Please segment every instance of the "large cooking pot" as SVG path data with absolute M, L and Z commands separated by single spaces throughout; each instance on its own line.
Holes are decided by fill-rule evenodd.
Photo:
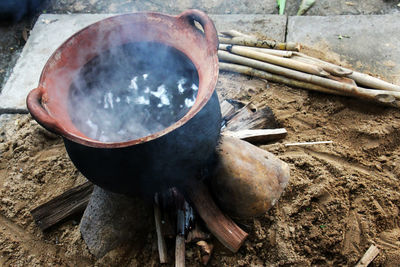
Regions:
M 27 105 L 31 114 L 43 127 L 63 137 L 66 149 L 72 161 L 82 174 L 95 184 L 107 190 L 130 195 L 140 192 L 152 196 L 154 192 L 173 186 L 180 188 L 194 205 L 209 229 L 223 244 L 233 251 L 237 251 L 247 236 L 234 222 L 222 214 L 211 198 L 209 191 L 203 184 L 195 179 L 196 175 L 208 162 L 214 153 L 220 132 L 221 116 L 218 98 L 214 90 L 218 75 L 218 59 L 217 55 L 218 39 L 214 25 L 207 15 L 197 10 L 188 10 L 177 16 L 170 16 L 157 13 L 138 13 L 115 16 L 95 23 L 76 33 L 66 41 L 54 52 L 43 69 L 38 88 L 31 91 L 27 98 Z M 194 104 L 183 117 L 171 125 L 159 131 L 141 138 L 120 142 L 103 142 L 90 138 L 80 131 L 72 121 L 68 107 L 68 101 L 74 79 L 85 64 L 101 53 L 117 46 L 138 42 L 152 42 L 175 48 L 185 55 L 193 64 L 198 74 L 198 92 Z M 200 31 L 195 25 L 196 20 L 204 29 Z
M 189 10 L 177 16 L 172 16 L 156 13 L 136 13 L 115 16 L 95 23 L 79 31 L 63 43 L 53 54 L 47 62 L 42 72 L 38 87 L 30 92 L 27 99 L 27 106 L 33 117 L 45 128 L 62 136 L 68 153 L 75 166 L 91 181 L 105 189 L 118 193 L 131 194 L 140 190 L 151 193 L 158 190 L 182 183 L 184 180 L 194 176 L 201 166 L 205 164 L 212 154 L 219 136 L 221 115 L 218 99 L 214 90 L 218 75 L 218 60 L 217 53 L 218 39 L 214 25 L 207 15 L 197 10 Z M 195 66 L 199 79 L 199 88 L 195 103 L 183 118 L 167 128 L 142 138 L 121 142 L 103 142 L 89 138 L 74 125 L 68 112 L 68 97 L 72 82 L 82 67 L 97 55 L 115 46 L 136 42 L 157 42 L 174 48 L 185 54 Z M 205 31 L 198 30 L 193 21 L 199 22 Z

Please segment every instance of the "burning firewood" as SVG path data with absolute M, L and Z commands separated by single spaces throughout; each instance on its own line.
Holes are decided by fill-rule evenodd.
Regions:
M 232 137 L 223 136 L 217 149 L 218 157 L 218 163 L 214 174 L 210 180 L 212 190 L 217 201 L 220 207 L 230 215 L 239 218 L 246 218 L 258 216 L 264 213 L 276 203 L 286 186 L 289 179 L 289 168 L 287 164 L 277 158 L 272 154 L 249 143 Z

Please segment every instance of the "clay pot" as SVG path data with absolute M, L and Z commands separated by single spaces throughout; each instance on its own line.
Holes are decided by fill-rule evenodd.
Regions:
M 217 148 L 218 158 L 218 162 L 215 173 L 211 179 L 211 185 L 215 198 L 220 208 L 227 212 L 231 217 L 246 219 L 264 214 L 267 211 L 276 203 L 289 181 L 290 173 L 288 165 L 270 153 L 247 142 L 235 138 L 223 136 Z
M 217 55 L 218 39 L 214 24 L 205 13 L 197 10 L 188 10 L 177 16 L 172 16 L 156 13 L 135 13 L 116 16 L 95 23 L 78 32 L 68 39 L 54 52 L 43 69 L 38 88 L 31 91 L 27 99 L 27 105 L 31 114 L 43 127 L 63 137 L 68 154 L 75 165 L 90 181 L 103 188 L 118 193 L 135 194 L 140 190 L 150 194 L 162 189 L 181 184 L 183 180 L 194 176 L 201 166 L 205 164 L 213 153 L 220 133 L 221 114 L 217 96 L 214 91 L 218 76 L 218 59 Z M 177 49 L 192 61 L 198 73 L 199 87 L 195 103 L 184 117 L 167 128 L 142 138 L 121 142 L 106 143 L 89 138 L 74 125 L 69 114 L 68 99 L 72 82 L 81 68 L 93 58 L 112 47 L 136 42 L 157 42 Z M 204 32 L 195 27 L 194 20 L 202 25 Z

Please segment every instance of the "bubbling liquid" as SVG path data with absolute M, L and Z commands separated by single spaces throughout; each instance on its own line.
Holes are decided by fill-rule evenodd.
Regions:
M 176 49 L 159 43 L 151 42 L 128 43 L 122 46 L 115 47 L 95 57 L 83 66 L 71 86 L 69 93 L 68 111 L 74 125 L 84 134 L 90 138 L 103 142 L 120 142 L 132 140 L 147 136 L 162 130 L 180 120 L 190 109 L 194 105 L 198 90 L 198 74 L 192 62 L 182 53 Z

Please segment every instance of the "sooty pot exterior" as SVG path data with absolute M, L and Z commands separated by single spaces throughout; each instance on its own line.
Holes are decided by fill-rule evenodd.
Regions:
M 147 142 L 128 147 L 118 148 L 98 148 L 82 145 L 64 138 L 65 147 L 72 161 L 82 174 L 95 184 L 107 190 L 123 194 L 138 194 L 151 195 L 155 192 L 174 186 L 183 186 L 187 179 L 193 179 L 201 168 L 206 165 L 213 155 L 220 135 L 221 113 L 217 95 L 215 91 L 205 106 L 190 120 L 180 127 L 165 135 Z

